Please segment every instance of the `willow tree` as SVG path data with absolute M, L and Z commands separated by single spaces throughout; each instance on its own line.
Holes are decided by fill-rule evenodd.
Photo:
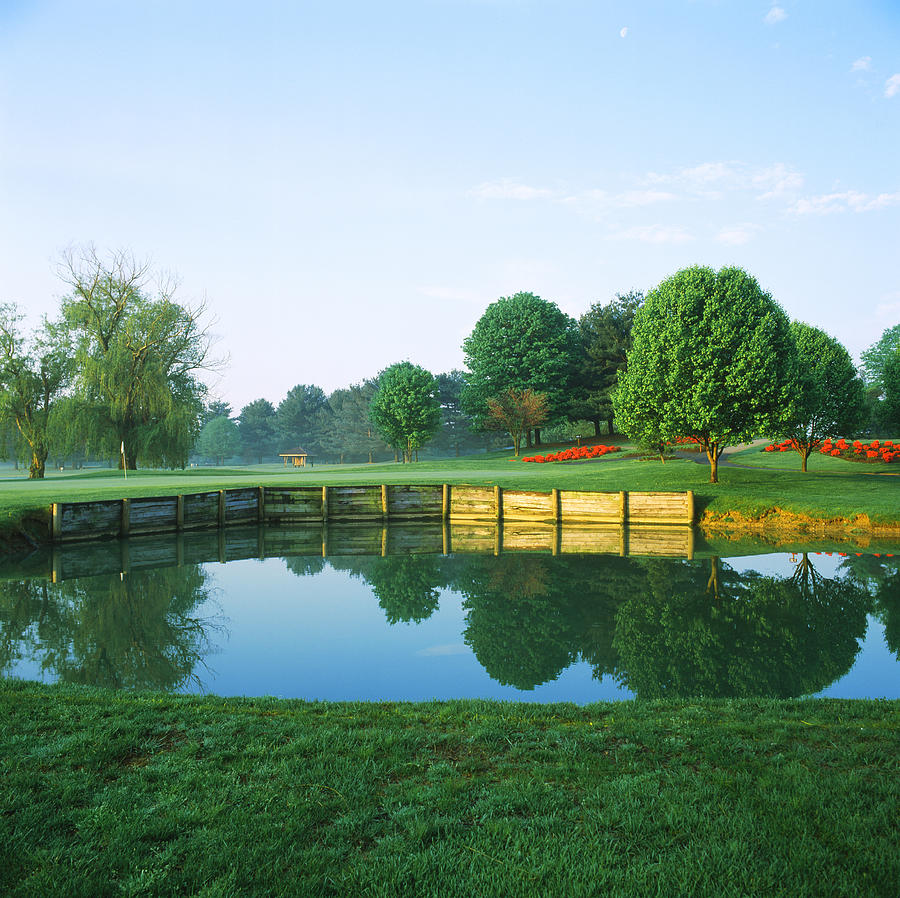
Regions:
M 796 351 L 785 312 L 750 274 L 737 267 L 713 269 L 697 266 L 677 272 L 649 293 L 634 319 L 633 344 L 613 398 L 616 419 L 630 436 L 652 446 L 681 437 L 693 437 L 706 453 L 710 464 L 710 482 L 718 482 L 718 461 L 725 448 L 758 435 L 775 433 L 792 418 L 796 396 Z
M 30 452 L 29 479 L 43 479 L 50 447 L 52 416 L 56 409 L 57 402 L 67 384 L 70 368 L 64 340 L 57 326 L 45 320 L 41 328 L 29 337 L 24 336 L 19 329 L 22 316 L 14 304 L 2 304 L 0 308 L 0 418 L 12 422 Z
M 123 446 L 124 467 L 135 470 L 137 463 L 183 468 L 198 432 L 198 423 L 206 388 L 199 376 L 219 365 L 210 355 L 211 338 L 204 323 L 205 305 L 187 306 L 174 301 L 176 285 L 171 279 L 159 278 L 153 286 L 149 264 L 137 262 L 129 253 L 115 252 L 104 258 L 92 246 L 78 253 L 66 252 L 59 273 L 72 292 L 62 302 L 62 314 L 75 345 L 77 409 L 73 426 L 78 428 L 88 448 L 118 455 Z

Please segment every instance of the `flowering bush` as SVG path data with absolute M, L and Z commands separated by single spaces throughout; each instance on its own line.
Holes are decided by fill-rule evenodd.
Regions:
M 828 438 L 821 442 L 818 450 L 820 454 L 836 457 L 842 457 L 849 460 L 870 460 L 891 463 L 900 458 L 900 446 L 890 439 L 882 441 L 876 439 L 867 444 L 855 439 L 851 444 L 842 438 L 835 441 Z M 779 443 L 774 443 L 764 447 L 764 452 L 783 452 L 798 448 L 795 441 L 789 439 Z
M 540 463 L 597 458 L 609 453 L 621 451 L 621 447 L 600 445 L 574 447 L 555 453 L 527 457 L 523 457 L 522 461 Z

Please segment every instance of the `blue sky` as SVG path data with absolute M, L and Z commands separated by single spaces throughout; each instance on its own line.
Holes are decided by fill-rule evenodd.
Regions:
M 749 270 L 791 315 L 832 332 L 856 356 L 900 319 L 900 5 L 892 0 L 593 2 L 585 0 L 423 0 L 367 2 L 0 2 L 0 301 L 17 301 L 34 316 L 55 310 L 63 287 L 54 270 L 64 248 L 92 241 L 98 248 L 125 248 L 180 276 L 183 301 L 206 299 L 230 365 L 212 388 L 236 408 L 260 396 L 276 402 L 296 383 L 317 383 L 330 392 L 406 358 L 438 372 L 462 365 L 461 343 L 490 301 L 521 290 L 536 292 L 574 316 L 631 288 L 646 289 L 684 266 L 737 264 Z

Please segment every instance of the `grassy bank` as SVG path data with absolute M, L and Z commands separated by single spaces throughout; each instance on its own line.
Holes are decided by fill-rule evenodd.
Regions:
M 900 876 L 895 827 L 900 804 L 900 703 L 854 701 L 713 701 L 540 706 L 470 701 L 420 704 L 337 704 L 122 693 L 1 681 L 0 892 L 10 895 L 441 895 L 802 895 L 894 896 Z
M 319 466 L 300 472 L 276 466 L 251 466 L 236 468 L 195 468 L 184 471 L 140 471 L 129 474 L 127 481 L 114 471 L 53 472 L 43 481 L 31 482 L 21 477 L 0 478 L 0 521 L 11 527 L 29 516 L 41 517 L 53 501 L 82 501 L 130 496 L 162 495 L 250 485 L 368 484 L 387 483 L 463 483 L 499 485 L 510 488 L 548 490 L 552 488 L 600 490 L 695 490 L 698 512 L 711 520 L 740 520 L 765 519 L 777 511 L 790 523 L 790 519 L 835 522 L 840 526 L 900 527 L 900 478 L 898 465 L 863 465 L 837 459 L 815 459 L 810 474 L 801 474 L 795 453 L 778 454 L 774 459 L 754 450 L 733 457 L 747 464 L 765 460 L 765 467 L 720 467 L 720 484 L 708 484 L 708 469 L 690 459 L 673 459 L 664 463 L 612 455 L 589 461 L 547 464 L 526 463 L 501 453 L 402 465 L 390 463 L 370 465 Z

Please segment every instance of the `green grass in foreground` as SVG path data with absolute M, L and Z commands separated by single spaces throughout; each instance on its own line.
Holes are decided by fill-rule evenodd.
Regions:
M 80 501 L 189 492 L 252 485 L 369 484 L 392 483 L 450 483 L 495 484 L 510 488 L 548 490 L 552 488 L 600 490 L 694 490 L 699 508 L 721 516 L 733 511 L 754 518 L 778 509 L 829 521 L 864 514 L 878 524 L 900 524 L 900 478 L 898 465 L 876 467 L 829 459 L 828 470 L 818 471 L 817 458 L 809 474 L 801 474 L 796 453 L 778 453 L 776 467 L 744 468 L 720 466 L 720 484 L 708 484 L 709 468 L 687 459 L 672 459 L 665 463 L 613 456 L 582 462 L 543 464 L 525 463 L 506 454 L 495 453 L 404 465 L 389 463 L 315 467 L 300 473 L 274 465 L 233 468 L 195 468 L 184 471 L 137 471 L 124 480 L 120 473 L 104 470 L 84 472 L 51 472 L 45 481 L 31 482 L 21 477 L 0 478 L 0 521 L 15 521 L 31 511 L 46 510 L 53 501 Z M 762 453 L 736 455 L 734 460 L 755 462 Z
M 205 895 L 541 896 L 545 895 L 838 896 L 896 896 L 900 874 L 895 825 L 900 807 L 900 703 L 864 701 L 712 701 L 596 704 L 588 707 L 481 702 L 345 704 L 116 693 L 75 687 L 50 687 L 0 680 L 0 800 L 0 893 L 12 896 Z

